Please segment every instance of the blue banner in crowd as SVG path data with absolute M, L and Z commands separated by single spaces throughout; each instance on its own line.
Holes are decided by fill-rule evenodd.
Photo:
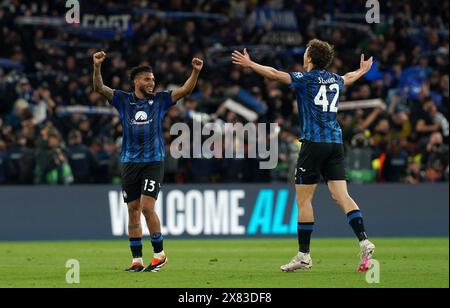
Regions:
M 255 27 L 266 30 L 266 39 L 267 43 L 278 46 L 299 46 L 302 44 L 303 40 L 302 36 L 299 31 L 299 26 L 294 11 L 262 7 L 258 7 L 246 21 L 246 25 L 251 28 Z
M 7 69 L 17 69 L 21 70 L 24 68 L 22 64 L 18 63 L 6 58 L 0 58 L 0 67 Z
M 250 107 L 257 112 L 257 113 L 261 115 L 266 113 L 268 108 L 264 106 L 260 101 L 255 98 L 247 91 L 241 88 L 238 92 L 236 96 L 236 97 L 249 107 Z
M 260 28 L 266 28 L 270 24 L 273 30 L 298 30 L 298 25 L 296 17 L 293 11 L 276 9 L 263 7 L 255 9 L 256 19 L 256 26 Z
M 79 24 L 73 23 L 67 23 L 64 18 L 58 17 L 26 17 L 24 16 L 17 19 L 17 23 L 23 25 L 38 25 L 60 27 L 69 33 L 76 35 L 85 36 L 102 39 L 105 38 L 113 38 L 118 37 L 125 38 L 133 36 L 133 30 L 132 15 L 126 14 L 102 15 L 85 13 L 80 15 L 81 19 Z
M 74 26 L 68 27 L 69 31 L 76 34 L 88 36 L 96 38 L 112 38 L 116 37 L 127 38 L 133 36 L 133 29 L 132 16 L 128 14 L 105 15 L 91 14 L 82 14 L 81 27 Z
M 135 15 L 142 14 L 153 17 L 156 17 L 162 19 L 211 19 L 220 20 L 224 21 L 228 19 L 226 15 L 208 13 L 194 12 L 167 11 L 160 11 L 148 9 L 140 8 L 136 8 L 132 11 Z

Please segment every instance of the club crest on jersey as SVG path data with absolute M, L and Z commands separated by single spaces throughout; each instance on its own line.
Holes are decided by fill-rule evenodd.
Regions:
M 151 107 L 154 103 L 154 100 L 149 100 L 149 102 L 148 102 Z
M 295 78 L 300 79 L 304 77 L 303 73 L 299 72 L 295 72 L 294 74 L 293 72 L 294 77 L 297 77 Z

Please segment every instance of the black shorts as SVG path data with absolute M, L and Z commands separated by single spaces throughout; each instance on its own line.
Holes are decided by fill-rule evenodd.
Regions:
M 160 162 L 156 162 L 152 163 L 130 163 L 122 164 L 122 190 L 125 203 L 129 203 L 140 199 L 141 195 L 149 196 L 157 200 L 161 187 L 164 175 L 164 163 Z
M 302 143 L 298 161 L 295 180 L 297 185 L 312 185 L 320 183 L 321 175 L 325 181 L 337 181 L 346 180 L 345 157 L 343 144 L 338 144 L 316 143 L 306 141 Z

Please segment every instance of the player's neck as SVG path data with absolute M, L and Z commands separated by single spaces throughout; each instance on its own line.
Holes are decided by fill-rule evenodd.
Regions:
M 146 98 L 146 97 L 143 93 L 139 91 L 135 91 L 134 94 L 137 99 L 141 100 Z

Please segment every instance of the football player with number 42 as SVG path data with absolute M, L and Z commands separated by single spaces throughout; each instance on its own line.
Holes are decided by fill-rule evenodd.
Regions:
M 347 216 L 349 223 L 360 242 L 360 259 L 359 272 L 365 272 L 371 267 L 371 259 L 376 247 L 368 239 L 363 222 L 363 218 L 358 206 L 348 193 L 346 178 L 342 130 L 337 120 L 337 116 L 339 105 L 339 97 L 344 87 L 353 84 L 371 69 L 373 62 L 373 57 L 366 61 L 362 54 L 359 69 L 342 76 L 326 71 L 335 56 L 334 48 L 326 42 L 315 39 L 308 43 L 304 56 L 304 71 L 288 73 L 258 64 L 251 60 L 250 56 L 246 49 L 242 53 L 238 51 L 233 52 L 232 59 L 234 64 L 250 69 L 266 78 L 289 85 L 296 93 L 300 119 L 300 126 L 302 147 L 299 156 L 296 177 L 297 202 L 299 211 L 298 224 L 298 232 L 299 252 L 289 264 L 281 266 L 281 270 L 285 272 L 291 272 L 301 269 L 312 269 L 312 260 L 310 254 L 310 241 L 315 222 L 312 204 L 312 200 L 318 184 L 322 176 L 325 180 L 334 199 Z

